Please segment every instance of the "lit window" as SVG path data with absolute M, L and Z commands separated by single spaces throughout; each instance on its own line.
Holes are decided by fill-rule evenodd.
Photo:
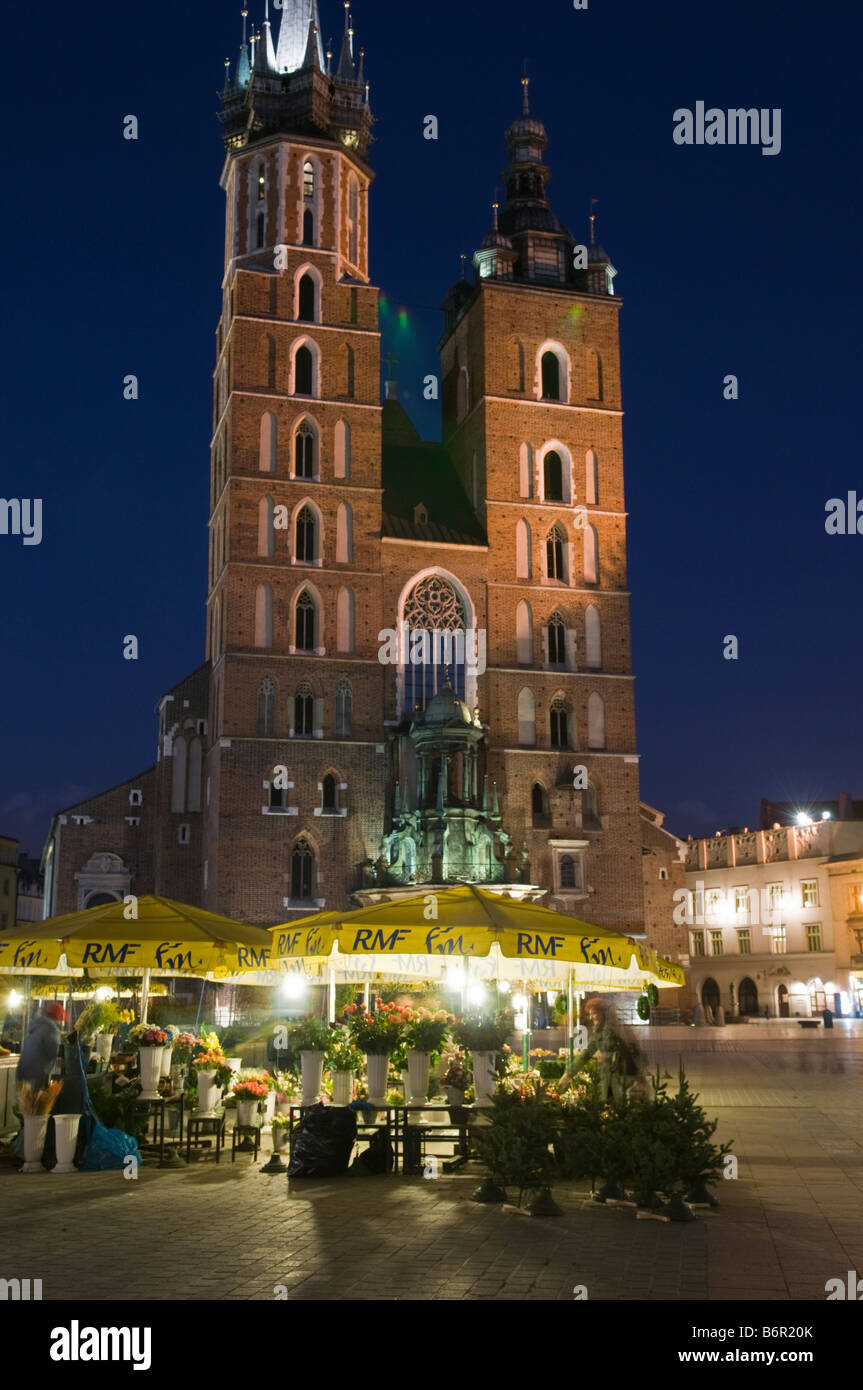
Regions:
M 818 882 L 816 878 L 809 880 L 803 880 L 801 884 L 802 898 L 802 904 L 804 908 L 814 908 L 819 906 L 818 887 Z
M 775 927 L 770 931 L 771 952 L 774 954 L 785 954 L 787 951 L 786 927 Z
M 266 185 L 266 174 L 265 165 L 259 165 L 257 184 L 257 196 L 259 201 L 265 199 Z
M 304 197 L 308 199 L 313 198 L 315 193 L 315 173 L 313 165 L 310 161 L 306 161 L 304 165 L 303 176 L 303 185 Z
M 706 955 L 704 937 L 704 933 L 700 931 L 691 933 L 692 949 L 692 955 L 698 957 Z
M 751 934 L 749 929 L 743 929 L 737 932 L 738 938 L 738 949 L 740 954 L 751 955 Z
M 748 913 L 749 902 L 748 895 L 748 888 L 745 886 L 738 886 L 734 888 L 734 909 L 736 914 L 744 915 Z
M 768 905 L 770 909 L 782 908 L 783 900 L 784 889 L 782 884 L 773 883 L 767 885 L 768 901 Z
M 811 952 L 818 952 L 822 950 L 821 937 L 821 924 L 807 924 L 806 930 L 807 934 L 807 950 Z
M 711 954 L 715 956 L 721 956 L 723 953 L 723 936 L 721 930 L 712 930 L 710 934 L 711 938 Z

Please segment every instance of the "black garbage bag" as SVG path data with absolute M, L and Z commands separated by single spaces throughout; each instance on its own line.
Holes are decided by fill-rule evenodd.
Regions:
M 289 1177 L 295 1178 L 335 1177 L 347 1172 L 356 1136 L 356 1113 L 346 1107 L 329 1107 L 319 1104 L 305 1112 L 296 1131 L 289 1167 Z
M 378 1129 L 366 1148 L 357 1157 L 351 1167 L 351 1172 L 359 1176 L 388 1174 L 393 1170 L 394 1158 L 392 1146 L 387 1129 Z

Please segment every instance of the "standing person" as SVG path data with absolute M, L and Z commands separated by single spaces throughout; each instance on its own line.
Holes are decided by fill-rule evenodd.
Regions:
M 59 1003 L 51 1003 L 33 1018 L 27 1036 L 23 1042 L 16 1073 L 17 1083 L 28 1082 L 35 1091 L 45 1089 L 55 1068 L 61 1044 L 61 1024 L 65 1026 L 67 1019 L 66 1010 Z
M 574 1070 L 576 1074 L 591 1057 L 598 1063 L 600 1082 L 603 1098 L 607 1100 L 609 1092 L 613 1092 L 615 1099 L 620 1099 L 626 1087 L 638 1074 L 639 1049 L 636 1043 L 626 1038 L 612 1022 L 606 1001 L 600 995 L 586 1001 L 584 1011 L 590 1030 L 588 1045 L 576 1058 Z M 572 1080 L 565 1075 L 558 1087 L 559 1091 L 565 1089 Z

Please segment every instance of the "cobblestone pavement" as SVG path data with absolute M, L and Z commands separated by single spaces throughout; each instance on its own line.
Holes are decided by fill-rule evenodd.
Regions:
M 479 1170 L 433 1179 L 393 1177 L 288 1183 L 262 1174 L 249 1157 L 203 1162 L 175 1171 L 144 1168 L 135 1182 L 110 1174 L 24 1175 L 0 1166 L 0 1276 L 43 1279 L 43 1298 L 138 1298 L 141 1281 L 128 1275 L 129 1261 L 150 1272 L 147 1292 L 164 1299 L 274 1299 L 276 1285 L 285 1285 L 291 1300 L 371 1299 L 572 1300 L 575 1285 L 585 1285 L 590 1299 L 824 1299 L 826 1279 L 863 1269 L 863 1031 L 796 1035 L 726 1029 L 644 1031 L 647 1060 L 675 1073 L 681 1050 L 688 1074 L 709 1112 L 720 1117 L 719 1138 L 732 1140 L 739 1160 L 739 1179 L 720 1184 L 721 1208 L 686 1226 L 638 1220 L 630 1208 L 607 1209 L 587 1202 L 585 1185 L 560 1184 L 554 1193 L 565 1214 L 558 1219 L 530 1219 L 469 1201 Z

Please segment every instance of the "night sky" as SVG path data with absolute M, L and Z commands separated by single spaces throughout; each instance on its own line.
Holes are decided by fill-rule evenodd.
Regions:
M 859 10 L 849 6 L 792 7 L 762 0 L 707 6 L 593 0 L 580 12 L 568 0 L 408 3 L 358 0 L 353 13 L 376 113 L 371 274 L 387 298 L 383 346 L 398 355 L 399 394 L 427 438 L 438 434 L 435 407 L 421 403 L 422 375 L 436 371 L 441 298 L 487 230 L 504 163 L 503 130 L 520 111 L 522 59 L 529 58 L 532 110 L 547 124 L 553 209 L 584 240 L 590 196 L 598 198 L 598 235 L 619 271 L 632 616 L 642 794 L 680 835 L 757 822 L 759 800 L 863 795 L 859 734 L 863 639 L 859 614 L 863 538 L 825 534 L 825 501 L 863 487 L 855 416 L 860 395 Z M 0 731 L 0 830 L 39 854 L 52 812 L 134 775 L 155 761 L 157 698 L 203 660 L 211 390 L 224 236 L 217 90 L 240 41 L 239 4 L 211 0 L 203 5 L 53 6 L 34 35 L 17 21 L 21 59 L 4 63 L 2 181 L 4 204 L 2 496 L 43 499 L 42 544 L 0 534 L 0 582 L 5 616 Z M 673 111 L 715 106 L 781 108 L 781 152 L 674 144 Z M 341 35 L 342 6 L 321 0 L 324 35 Z M 123 660 L 123 635 L 140 637 L 140 660 Z M 125 374 L 139 375 L 140 400 L 123 401 Z M 440 140 L 423 140 L 424 115 L 439 116 Z M 740 400 L 723 400 L 725 374 L 739 376 Z M 123 140 L 124 115 L 139 117 L 140 140 Z M 739 637 L 739 660 L 722 659 L 725 635 Z

